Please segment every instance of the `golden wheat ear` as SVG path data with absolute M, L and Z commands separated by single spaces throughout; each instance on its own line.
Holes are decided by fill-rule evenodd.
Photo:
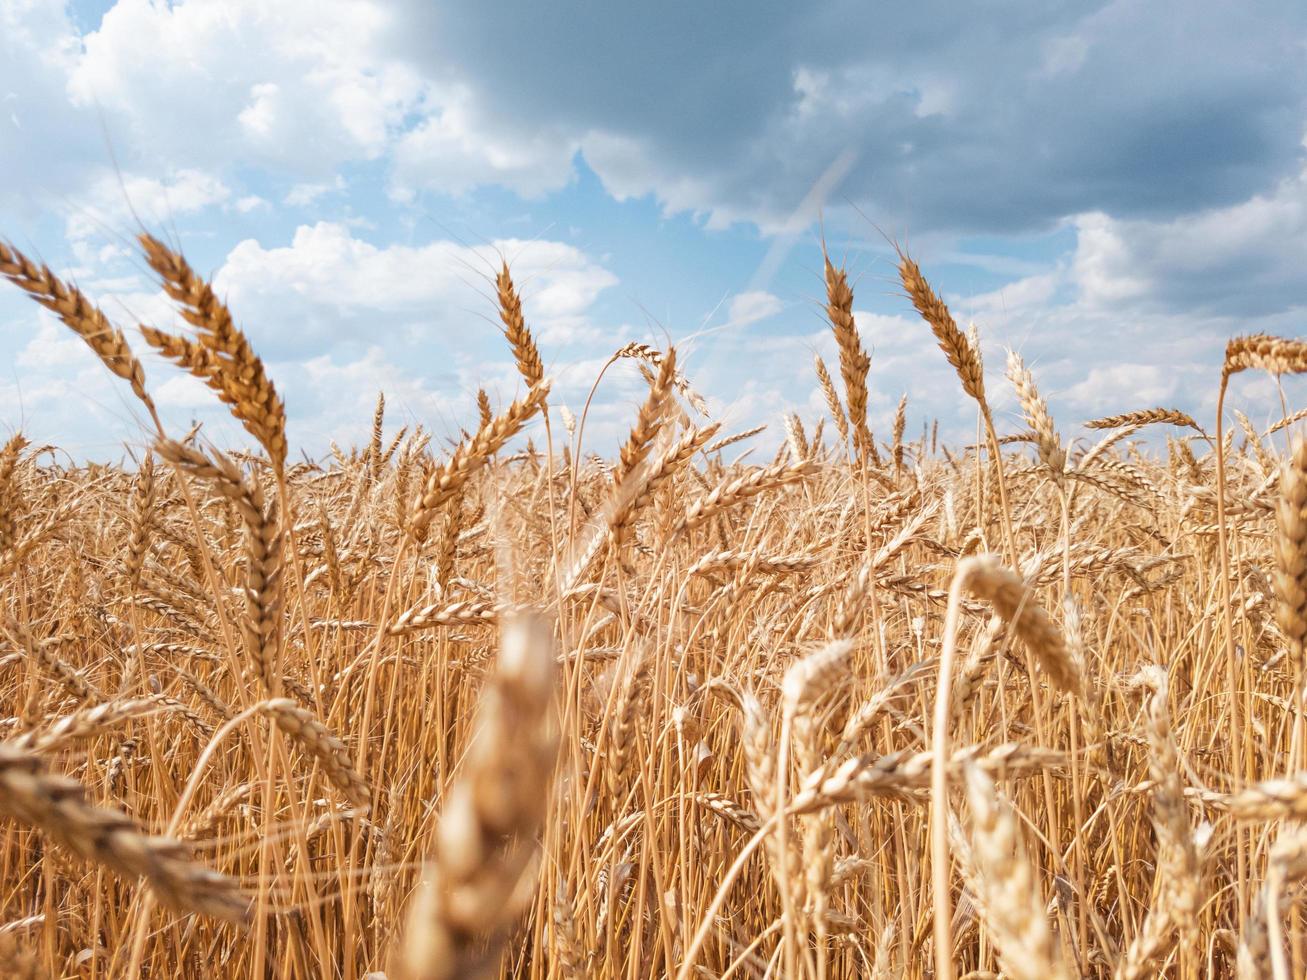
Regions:
M 967 877 L 970 889 L 978 900 L 983 920 L 996 945 L 1005 975 L 1026 980 L 1070 980 L 1072 974 L 1065 964 L 1041 897 L 1036 872 L 1028 858 L 1021 837 L 1021 826 L 1010 803 L 999 795 L 990 777 L 975 765 L 966 765 L 964 773 L 971 814 L 969 846 L 962 855 L 971 872 Z
M 160 457 L 189 475 L 207 481 L 238 513 L 245 528 L 246 587 L 243 591 L 246 613 L 242 624 L 248 653 L 254 663 L 256 675 L 269 695 L 280 696 L 282 684 L 280 665 L 282 575 L 283 571 L 283 538 L 281 522 L 274 509 L 265 505 L 262 490 L 257 480 L 248 480 L 232 460 L 219 453 L 207 455 L 199 450 L 171 440 L 159 440 L 154 448 Z
M 285 407 L 260 358 L 255 353 L 244 333 L 237 327 L 227 306 L 217 296 L 208 281 L 196 273 L 179 251 L 175 251 L 145 232 L 138 237 L 146 260 L 159 279 L 166 293 L 179 307 L 182 316 L 196 332 L 196 342 L 144 326 L 141 332 L 151 347 L 212 387 L 250 434 L 263 446 L 279 476 L 284 470 L 287 452 Z
M 492 456 L 510 439 L 541 409 L 549 393 L 550 383 L 546 381 L 533 388 L 522 398 L 516 401 L 501 415 L 493 419 L 468 440 L 460 444 L 445 464 L 435 469 L 427 479 L 422 492 L 413 505 L 409 526 L 412 534 L 423 534 L 437 511 L 456 495 L 471 476 L 487 464 Z
M 88 804 L 83 786 L 74 780 L 47 773 L 34 754 L 0 742 L 0 813 L 32 826 L 77 855 L 114 871 L 131 880 L 141 877 L 165 905 L 183 911 L 191 911 L 233 922 L 245 921 L 249 905 L 234 881 L 192 861 L 181 841 L 145 834 L 123 811 Z
M 649 393 L 637 416 L 637 420 L 628 437 L 619 450 L 619 466 L 614 472 L 614 487 L 620 487 L 624 479 L 630 476 L 648 455 L 658 434 L 666 424 L 676 371 L 676 349 L 670 349 L 663 359 L 658 374 L 650 388 Z
M 1081 695 L 1084 691 L 1084 681 L 1078 665 L 1069 653 L 1064 635 L 1021 577 L 987 554 L 966 559 L 959 567 L 958 574 L 971 594 L 992 604 L 996 613 L 1011 627 L 1055 686 L 1072 694 Z
M 1092 429 L 1112 429 L 1155 424 L 1163 424 L 1191 428 L 1201 433 L 1202 429 L 1190 415 L 1177 409 L 1157 407 L 1111 416 L 1107 416 L 1085 422 L 1085 427 Z
M 954 368 L 965 392 L 987 410 L 983 371 L 978 351 L 958 327 L 948 307 L 929 284 L 917 263 L 901 250 L 898 252 L 900 281 L 917 311 L 930 327 L 948 361 Z
M 867 379 L 870 365 L 870 358 L 863 347 L 853 313 L 853 294 L 849 285 L 846 271 L 833 265 L 828 256 L 824 255 L 824 271 L 827 290 L 827 313 L 838 347 L 840 368 L 845 387 L 849 421 L 859 459 L 866 457 L 878 462 L 877 451 L 867 421 L 868 399 Z M 819 377 L 826 371 L 822 364 L 819 370 Z M 829 379 L 823 380 L 823 388 Z
M 1307 371 L 1307 342 L 1261 334 L 1233 338 L 1227 345 L 1223 366 L 1223 380 L 1233 374 L 1251 369 L 1261 369 L 1273 374 L 1295 374 Z
M 540 619 L 519 615 L 505 622 L 496 673 L 481 697 L 477 731 L 461 776 L 447 793 L 436 836 L 437 848 L 410 903 L 407 926 L 399 958 L 399 975 L 409 980 L 443 980 L 478 975 L 493 966 L 520 910 L 510 902 L 524 875 L 529 872 L 537 849 L 535 835 L 544 818 L 556 750 L 556 736 L 552 724 L 554 656 L 551 629 Z
M 849 423 L 837 391 L 825 363 L 819 355 L 814 354 L 814 369 L 818 379 L 819 385 L 831 416 L 840 436 L 842 447 L 847 448 L 850 435 Z
M 529 387 L 535 387 L 544 380 L 544 367 L 533 336 L 525 321 L 520 295 L 513 282 L 507 263 L 505 261 L 496 277 L 496 288 L 500 317 L 504 325 L 505 336 L 512 350 L 518 370 Z
M 1065 481 L 1066 454 L 1056 430 L 1046 402 L 1040 394 L 1033 377 L 1020 355 L 1011 350 L 1008 357 L 1007 375 L 1017 393 L 1024 416 L 1034 435 L 1039 458 L 1059 486 Z

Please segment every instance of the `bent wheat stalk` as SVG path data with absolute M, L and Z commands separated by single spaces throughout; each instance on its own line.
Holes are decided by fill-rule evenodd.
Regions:
M 0 813 L 34 827 L 79 856 L 107 867 L 131 879 L 142 878 L 163 904 L 180 912 L 195 912 L 231 922 L 243 922 L 248 910 L 248 901 L 240 894 L 236 881 L 193 862 L 181 841 L 148 835 L 120 810 L 88 804 L 83 786 L 74 780 L 46 773 L 35 754 L 9 744 L 0 743 Z

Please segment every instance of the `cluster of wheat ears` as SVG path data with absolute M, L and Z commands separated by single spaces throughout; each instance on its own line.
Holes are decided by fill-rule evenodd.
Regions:
M 476 424 L 448 449 L 421 428 L 388 432 L 379 401 L 369 444 L 321 463 L 289 463 L 283 400 L 225 304 L 175 248 L 142 234 L 143 255 L 190 329 L 181 335 L 141 325 L 144 343 L 212 388 L 263 451 L 224 454 L 197 436 L 166 433 L 128 339 L 78 287 L 0 243 L 0 273 L 70 327 L 131 390 L 154 428 L 131 466 L 69 465 L 15 433 L 0 450 L 0 975 L 6 977 L 549 978 L 836 977 L 1304 976 L 1307 942 L 1297 890 L 1307 869 L 1307 754 L 1302 697 L 1307 618 L 1307 444 L 1289 442 L 1299 412 L 1260 433 L 1240 411 L 1224 426 L 1226 384 L 1236 371 L 1307 371 L 1307 343 L 1256 335 L 1229 342 L 1212 434 L 1180 410 L 1145 409 L 1090 422 L 1100 441 L 1064 443 L 1022 358 L 1006 363 L 1027 427 L 1000 437 L 991 411 L 978 336 L 963 333 L 913 260 L 899 253 L 902 286 L 978 408 L 977 445 L 956 450 L 904 436 L 905 402 L 886 441 L 867 424 L 869 365 L 846 272 L 826 261 L 827 315 L 839 349 L 838 374 L 814 364 L 829 411 L 812 432 L 790 415 L 780 453 L 767 462 L 712 420 L 672 351 L 631 343 L 612 356 L 638 362 L 649 389 L 614 460 L 583 453 L 585 420 L 549 403 L 550 383 L 507 266 L 495 278 L 500 319 L 523 381 L 522 395 L 498 411 L 481 391 Z M 1165 454 L 1139 448 L 1144 427 L 1168 427 Z

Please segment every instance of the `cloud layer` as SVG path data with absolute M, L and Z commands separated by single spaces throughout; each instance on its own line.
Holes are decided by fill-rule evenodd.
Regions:
M 834 355 L 820 309 L 816 225 L 858 271 L 859 321 L 874 352 L 872 411 L 884 429 L 900 394 L 965 434 L 971 419 L 938 352 L 893 287 L 892 256 L 867 222 L 905 236 L 962 320 L 976 319 L 995 369 L 1007 344 L 1020 349 L 1066 423 L 1150 400 L 1210 411 L 1210 379 L 1227 335 L 1254 330 L 1301 332 L 1307 300 L 1307 7 L 1289 2 L 1238 5 L 1161 2 L 926 4 L 878 11 L 844 0 L 803 8 L 773 0 L 757 4 L 464 4 L 401 0 L 118 0 L 93 18 L 59 0 L 13 0 L 0 6 L 0 228 L 78 281 L 124 324 L 172 316 L 130 248 L 137 221 L 169 232 L 215 280 L 287 392 L 297 430 L 312 449 L 365 427 L 377 386 L 386 387 L 395 411 L 455 433 L 481 385 L 507 398 L 516 382 L 496 327 L 486 277 L 508 257 L 562 398 L 579 403 L 609 352 L 627 340 L 683 340 L 690 375 L 740 425 L 822 408 L 811 375 L 811 354 Z M 99 449 L 140 435 L 131 407 L 76 342 L 11 292 L 0 293 L 0 352 L 14 367 L 0 382 L 3 421 Z M 640 392 L 629 365 L 615 371 L 594 405 L 594 432 L 614 437 Z M 160 399 L 174 413 L 224 424 L 200 389 L 156 365 Z M 717 298 L 656 323 L 644 300 L 667 295 Z M 643 261 L 658 250 L 712 257 L 676 265 Z
M 845 0 L 807 7 L 774 0 L 748 6 L 681 2 L 596 8 L 574 0 L 543 6 L 519 0 L 497 6 L 495 18 L 470 5 L 408 1 L 397 46 L 432 77 L 448 76 L 467 86 L 473 113 L 519 130 L 541 162 L 577 146 L 615 194 L 654 194 L 671 209 L 778 224 L 831 162 L 850 149 L 857 159 L 838 192 L 878 217 L 926 229 L 1005 230 L 1044 226 L 1068 214 L 1100 209 L 1120 216 L 1157 218 L 1239 201 L 1298 169 L 1305 103 L 1307 8 L 1295 3 L 1191 5 L 1176 2 L 920 4 L 887 10 Z

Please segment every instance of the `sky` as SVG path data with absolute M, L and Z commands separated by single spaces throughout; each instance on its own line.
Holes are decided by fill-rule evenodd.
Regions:
M 677 346 L 686 375 L 728 427 L 766 424 L 779 439 L 783 413 L 795 410 L 809 428 L 826 412 L 811 367 L 814 353 L 835 364 L 833 337 L 823 317 L 822 244 L 849 269 L 862 339 L 871 353 L 871 426 L 886 438 L 898 398 L 907 393 L 911 435 L 932 419 L 956 439 L 974 433 L 974 410 L 897 284 L 891 240 L 906 244 L 962 324 L 976 323 L 1000 426 L 1015 432 L 1022 422 L 1002 373 L 1006 348 L 1021 351 L 1069 438 L 1086 418 L 1155 405 L 1179 406 L 1211 421 L 1224 341 L 1237 333 L 1307 334 L 1307 4 L 1292 2 L 940 2 L 882 5 L 842 0 L 635 4 L 577 0 L 483 4 L 421 0 L 0 0 L 0 235 L 77 283 L 133 338 L 138 322 L 176 328 L 180 322 L 132 245 L 141 226 L 177 244 L 227 301 L 287 401 L 290 445 L 312 456 L 366 438 L 378 390 L 385 391 L 390 430 L 421 423 L 443 440 L 474 424 L 479 387 L 502 405 L 523 391 L 497 323 L 489 277 L 507 258 L 556 391 L 551 401 L 579 413 L 608 355 L 628 341 Z M 13 288 L 0 289 L 0 429 L 64 448 L 75 458 L 115 459 L 147 439 L 139 408 L 78 339 Z M 207 390 L 135 341 L 166 424 L 180 435 L 197 419 L 218 445 L 242 447 L 247 439 Z M 610 450 L 643 398 L 640 375 L 626 363 L 605 373 L 587 416 L 587 446 Z M 1244 377 L 1234 401 L 1259 425 L 1280 417 L 1280 395 L 1270 378 Z

